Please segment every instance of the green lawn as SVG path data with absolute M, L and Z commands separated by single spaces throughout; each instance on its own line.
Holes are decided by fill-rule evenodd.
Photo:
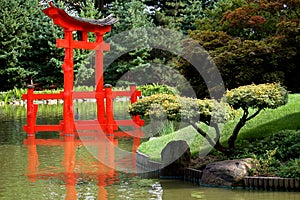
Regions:
M 256 139 L 263 138 L 281 130 L 296 130 L 300 129 L 300 94 L 290 94 L 288 104 L 273 110 L 269 109 L 264 110 L 257 116 L 251 120 L 247 122 L 245 127 L 243 127 L 238 137 L 237 143 L 239 139 L 245 139 L 250 141 Z M 208 148 L 207 145 L 204 145 L 204 139 L 191 127 L 187 127 L 170 134 L 159 137 L 147 142 L 142 143 L 138 150 L 148 155 L 151 159 L 156 160 L 160 160 L 160 153 L 165 146 L 172 140 L 186 140 L 190 146 L 192 155 L 198 155 L 201 148 L 203 149 Z M 238 120 L 238 118 L 233 120 L 226 123 L 223 128 L 221 137 L 221 141 L 225 144 L 234 127 Z M 206 131 L 208 128 L 201 125 Z

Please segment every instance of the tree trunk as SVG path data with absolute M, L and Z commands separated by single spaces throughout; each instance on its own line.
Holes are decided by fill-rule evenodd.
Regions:
M 104 8 L 104 0 L 95 0 L 95 9 L 96 7 L 99 11 L 103 12 Z
M 215 141 L 209 137 L 209 135 L 200 128 L 199 128 L 197 124 L 193 122 L 190 122 L 190 123 L 193 127 L 194 128 L 198 131 L 197 132 L 205 138 L 211 146 L 212 146 L 217 150 L 223 153 L 226 153 L 227 152 L 227 148 L 222 145 L 219 140 L 220 137 L 217 138 L 216 141 Z M 216 127 L 214 127 L 216 130 L 217 131 Z
M 245 124 L 247 120 L 248 113 L 249 113 L 247 109 L 243 109 L 244 111 L 243 115 L 235 127 L 231 136 L 229 137 L 228 142 L 229 151 L 232 151 L 234 147 L 236 139 L 237 139 L 238 134 L 241 129 Z
M 243 115 L 238 123 L 235 127 L 232 134 L 228 140 L 228 143 L 229 151 L 232 151 L 235 145 L 235 142 L 239 133 L 241 129 L 246 123 L 246 122 L 250 120 L 259 114 L 262 109 L 263 108 L 260 108 L 252 115 L 248 117 L 249 112 L 247 108 L 243 108 L 244 113 L 243 114 Z
M 219 138 L 216 142 L 216 143 L 214 147 L 215 149 L 225 154 L 226 154 L 226 153 L 228 149 L 220 143 Z

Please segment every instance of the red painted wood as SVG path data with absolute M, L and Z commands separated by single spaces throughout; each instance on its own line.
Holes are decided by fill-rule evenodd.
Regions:
M 104 99 L 105 93 L 104 91 L 99 91 L 101 92 L 73 92 L 73 99 L 96 99 L 94 98 Z
M 136 85 L 131 85 L 130 87 L 131 95 L 132 93 L 131 98 L 131 104 L 135 103 L 137 100 L 139 95 L 140 96 L 141 96 L 141 92 L 137 90 Z M 136 124 L 136 128 L 140 128 L 138 127 L 144 125 L 144 121 L 140 119 L 140 117 L 138 114 L 137 116 L 133 116 L 132 119 L 135 123 Z
M 107 133 L 109 134 L 113 134 L 113 126 L 114 122 L 113 109 L 112 92 L 112 88 L 110 85 L 105 88 L 106 100 L 106 110 L 107 126 Z
M 103 35 L 107 32 L 111 30 L 111 25 L 101 25 L 93 23 L 89 20 L 80 19 L 70 16 L 63 10 L 56 7 L 50 2 L 50 7 L 42 11 L 53 20 L 53 23 L 63 28 L 65 38 L 56 40 L 57 46 L 65 49 L 65 55 L 62 67 L 64 74 L 64 91 L 57 94 L 34 94 L 33 86 L 29 88 L 27 94 L 23 95 L 23 99 L 27 101 L 27 125 L 23 127 L 29 136 L 34 135 L 37 131 L 41 132 L 52 131 L 58 131 L 70 141 L 74 140 L 74 137 L 83 134 L 75 131 L 93 131 L 96 133 L 101 133 L 105 132 L 112 142 L 115 136 L 128 135 L 123 133 L 117 132 L 119 126 L 132 126 L 139 129 L 145 122 L 138 116 L 133 117 L 132 120 L 114 120 L 113 107 L 113 99 L 119 96 L 125 96 L 130 97 L 132 103 L 136 102 L 141 93 L 140 91 L 137 91 L 136 86 L 131 86 L 129 91 L 112 91 L 112 87 L 104 87 L 104 79 L 103 74 L 104 70 L 103 63 L 103 52 L 110 50 L 110 45 L 103 42 Z M 95 50 L 95 76 L 96 86 L 95 91 L 89 92 L 74 92 L 74 49 Z M 36 125 L 36 117 L 38 105 L 33 104 L 34 100 L 40 100 L 42 99 L 62 99 L 64 103 L 63 106 L 63 120 L 57 125 Z M 76 99 L 96 99 L 97 109 L 97 120 L 74 121 L 74 111 L 73 100 Z M 82 40 L 78 41 L 74 40 L 73 35 L 75 31 L 82 31 Z M 92 42 L 88 41 L 88 33 L 91 32 L 96 36 L 96 41 Z M 141 132 L 132 136 L 142 136 Z
M 69 41 L 65 39 L 57 39 L 56 41 L 56 45 L 57 47 L 66 48 L 75 48 L 79 49 L 94 50 L 105 51 L 109 51 L 110 49 L 110 45 L 106 43 L 87 42 L 85 41 L 72 41 L 72 43 Z
M 63 99 L 63 93 L 59 93 L 57 94 L 32 94 L 32 98 L 35 100 L 51 99 Z M 28 99 L 28 94 L 24 94 L 22 97 L 23 101 L 24 100 Z
M 74 118 L 73 103 L 73 99 L 72 95 L 74 82 L 74 56 L 73 49 L 71 48 L 65 48 L 65 56 L 63 65 L 64 77 L 64 91 L 63 95 L 64 105 L 63 111 L 64 127 L 63 134 L 73 134 L 75 130 L 74 129 Z M 71 31 L 65 30 L 64 29 L 65 34 L 64 35 L 65 39 L 71 41 L 73 40 L 73 36 Z
M 63 28 L 66 28 L 72 31 L 76 30 L 80 31 L 91 32 L 95 32 L 102 33 L 102 35 L 111 30 L 111 26 L 101 26 L 101 29 L 99 29 L 100 26 L 95 24 L 91 24 L 86 22 L 80 21 L 74 18 L 69 15 L 63 10 L 56 7 L 51 3 L 50 2 L 50 7 L 42 11 L 48 16 L 53 19 L 54 24 L 55 24 Z

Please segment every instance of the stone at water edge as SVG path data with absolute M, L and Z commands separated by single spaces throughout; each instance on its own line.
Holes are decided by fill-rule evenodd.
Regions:
M 242 159 L 228 160 L 216 162 L 208 164 L 204 170 L 203 169 L 203 174 L 201 179 L 201 183 L 204 184 L 212 185 L 217 186 L 237 186 L 242 184 L 242 181 L 244 177 L 248 175 L 248 170 L 256 166 L 255 165 L 253 159 L 249 158 L 245 158 L 247 159 Z
M 183 176 L 183 173 L 184 169 L 188 168 L 191 161 L 191 156 L 190 149 L 186 141 L 182 140 L 177 140 L 179 141 L 172 141 L 168 143 L 161 153 L 162 163 L 163 167 L 160 174 L 161 176 L 172 177 Z

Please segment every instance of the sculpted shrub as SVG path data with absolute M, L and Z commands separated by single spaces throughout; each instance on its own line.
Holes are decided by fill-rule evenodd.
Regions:
M 241 108 L 244 110 L 251 108 L 259 109 L 270 108 L 274 109 L 287 103 L 288 96 L 288 92 L 284 87 L 277 83 L 273 83 L 269 84 L 262 84 L 256 85 L 254 84 L 245 86 L 241 86 L 237 88 L 227 91 L 225 96 L 226 102 L 230 104 L 233 108 L 237 109 Z
M 250 120 L 259 114 L 263 109 L 268 108 L 274 109 L 278 107 L 286 104 L 288 100 L 288 92 L 284 87 L 277 83 L 273 83 L 269 84 L 265 84 L 241 86 L 226 92 L 225 101 L 235 109 L 242 109 L 243 114 L 233 131 L 233 132 L 228 141 L 228 145 L 230 149 L 234 149 L 234 144 L 239 132 L 246 122 Z M 250 114 L 249 111 L 250 108 L 255 110 L 254 114 Z
M 180 106 L 177 99 L 181 97 L 178 96 L 166 94 L 156 94 L 148 97 L 145 97 L 139 100 L 135 103 L 129 106 L 129 113 L 134 116 L 135 115 L 141 115 L 146 117 L 150 117 L 150 116 L 158 118 L 164 113 L 161 112 L 169 113 L 173 113 L 173 115 L 167 115 L 167 119 L 176 121 L 180 120 L 180 114 L 179 116 Z
M 239 132 L 246 122 L 258 115 L 260 111 L 266 108 L 270 108 L 273 109 L 286 104 L 287 102 L 288 93 L 284 87 L 276 83 L 271 84 L 266 84 L 242 86 L 228 91 L 220 103 L 213 99 L 197 99 L 168 94 L 158 94 L 146 97 L 129 106 L 129 111 L 131 115 L 140 115 L 160 119 L 164 117 L 169 120 L 186 122 L 191 125 L 216 149 L 229 155 L 232 151 Z M 227 121 L 235 116 L 238 111 L 233 109 L 241 109 L 243 113 L 239 121 L 236 125 L 231 135 L 228 140 L 228 148 L 219 143 L 220 135 L 219 124 Z M 199 121 L 215 129 L 217 137 L 213 138 L 210 138 L 207 133 L 198 126 Z M 250 109 L 255 109 L 254 113 L 250 113 Z
M 148 117 L 155 118 L 159 119 L 164 117 L 169 120 L 186 122 L 194 127 L 198 132 L 200 134 L 207 139 L 209 143 L 217 149 L 221 151 L 225 151 L 225 147 L 222 146 L 219 141 L 219 137 L 218 137 L 214 138 L 210 138 L 207 133 L 198 127 L 197 123 L 202 122 L 206 124 L 215 128 L 219 136 L 218 127 L 218 123 L 224 122 L 230 118 L 231 118 L 234 112 L 228 104 L 223 102 L 219 102 L 215 100 L 211 99 L 198 99 L 190 98 L 167 94 L 158 94 L 147 97 L 141 99 L 135 103 L 129 106 L 129 113 L 132 115 L 140 115 Z
M 129 106 L 129 113 L 132 115 L 143 115 L 141 116 L 160 118 L 163 112 L 165 113 L 168 120 L 181 121 L 189 122 L 193 123 L 201 121 L 208 125 L 212 118 L 216 123 L 225 121 L 232 117 L 233 112 L 229 105 L 223 102 L 219 102 L 215 100 L 211 99 L 199 99 L 184 97 L 179 96 L 170 94 L 158 94 L 143 98 L 139 100 L 135 103 Z

